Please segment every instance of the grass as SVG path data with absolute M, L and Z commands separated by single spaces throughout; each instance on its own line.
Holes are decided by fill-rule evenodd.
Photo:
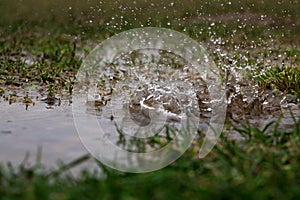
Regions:
M 258 83 L 260 84 L 262 88 L 267 88 L 276 89 L 282 92 L 300 97 L 300 67 L 298 66 L 276 66 L 274 67 L 266 70 L 260 75 L 256 78 Z
M 66 170 L 86 160 L 86 156 L 66 165 L 55 171 L 47 171 L 39 164 L 27 168 L 25 163 L 18 168 L 14 168 L 9 165 L 0 167 L 0 196 L 4 199 L 117 199 L 181 199 L 185 198 L 198 199 L 238 199 L 242 198 L 251 199 L 296 199 L 300 197 L 299 187 L 300 183 L 299 179 L 300 157 L 299 147 L 300 133 L 300 121 L 295 121 L 295 129 L 289 132 L 280 132 L 275 129 L 273 133 L 268 135 L 264 132 L 268 127 L 263 130 L 245 125 L 243 129 L 234 128 L 246 138 L 239 142 L 222 137 L 212 152 L 203 160 L 196 159 L 198 141 L 181 158 L 170 166 L 158 171 L 144 174 L 134 174 L 118 172 L 107 168 L 99 163 L 99 167 L 104 174 L 98 174 L 87 171 L 82 171 L 80 178 L 61 174 Z
M 33 88 L 44 94 L 52 96 L 71 96 L 76 73 L 80 66 L 83 58 L 100 42 L 117 33 L 134 28 L 152 26 L 170 28 L 181 32 L 204 44 L 220 69 L 225 73 L 244 72 L 262 89 L 275 89 L 284 93 L 300 97 L 299 61 L 300 33 L 299 2 L 295 0 L 271 1 L 249 0 L 245 1 L 231 0 L 233 1 L 218 0 L 206 1 L 202 0 L 166 1 L 102 1 L 91 0 L 86 2 L 78 0 L 54 1 L 14 0 L 1 0 L 0 5 L 0 97 L 12 103 L 21 95 L 23 102 L 32 102 L 26 92 Z M 15 167 L 5 163 L 0 164 L 0 199 L 153 199 L 243 199 L 298 199 L 300 195 L 300 153 L 299 148 L 300 122 L 295 120 L 294 130 L 287 132 L 281 132 L 276 129 L 267 133 L 267 126 L 264 130 L 248 125 L 232 128 L 245 138 L 240 141 L 227 139 L 229 132 L 225 132 L 214 149 L 205 159 L 198 160 L 197 153 L 202 140 L 198 141 L 176 162 L 160 171 L 143 174 L 122 173 L 107 168 L 99 163 L 99 167 L 104 173 L 99 174 L 83 170 L 78 178 L 63 173 L 85 161 L 87 157 L 79 158 L 73 162 L 62 166 L 57 170 L 49 170 L 38 163 L 32 167 L 25 163 Z M 248 83 L 241 76 L 241 80 L 244 84 Z
M 49 88 L 57 93 L 71 93 L 72 85 L 76 71 L 81 65 L 81 59 L 98 43 L 108 37 L 122 31 L 143 26 L 157 26 L 169 28 L 180 31 L 205 44 L 211 55 L 215 55 L 214 59 L 220 68 L 227 68 L 238 66 L 242 68 L 249 66 L 253 68 L 264 66 L 271 55 L 271 61 L 275 60 L 294 64 L 299 62 L 299 50 L 298 52 L 300 25 L 297 4 L 290 1 L 284 1 L 279 6 L 268 1 L 264 2 L 255 0 L 244 3 L 233 0 L 229 6 L 228 1 L 195 1 L 187 0 L 183 2 L 177 1 L 156 1 L 146 3 L 141 1 L 132 4 L 126 1 L 117 3 L 90 1 L 86 3 L 79 1 L 64 1 L 38 2 L 27 0 L 22 3 L 18 2 L 3 1 L 0 5 L 3 15 L 0 25 L 0 80 L 1 90 L 8 91 L 12 90 L 7 86 L 27 87 L 29 82 L 44 89 Z M 276 57 L 275 53 L 284 55 L 280 58 Z M 233 58 L 237 63 L 228 64 Z M 216 48 L 222 51 L 215 52 Z M 237 17 L 231 19 L 230 15 Z M 227 53 L 225 57 L 219 56 Z
M 212 39 L 222 38 L 222 43 L 218 45 L 223 50 L 232 52 L 239 46 L 250 46 L 254 44 L 260 46 L 267 42 L 269 47 L 274 41 L 279 42 L 292 38 L 295 45 L 299 42 L 299 17 L 297 5 L 289 1 L 285 1 L 279 6 L 268 1 L 264 2 L 253 0 L 243 4 L 238 1 L 232 1 L 230 5 L 225 1 L 194 1 L 188 0 L 181 2 L 163 1 L 165 2 L 155 1 L 146 3 L 141 1 L 132 4 L 126 1 L 117 3 L 104 2 L 100 4 L 95 1 L 90 1 L 86 3 L 77 0 L 60 2 L 56 1 L 47 2 L 45 1 L 37 2 L 30 0 L 23 2 L 15 2 L 3 1 L 0 5 L 3 15 L 0 25 L 0 39 L 1 71 L 10 68 L 12 72 L 17 71 L 26 77 L 42 77 L 38 81 L 43 83 L 48 82 L 53 82 L 57 74 L 61 74 L 78 69 L 81 63 L 76 53 L 80 53 L 82 57 L 87 54 L 91 47 L 106 38 L 122 31 L 143 26 L 157 26 L 171 28 L 185 33 L 196 40 L 203 41 L 209 44 L 213 44 Z M 21 70 L 20 68 L 29 57 L 36 63 L 30 63 L 27 69 Z M 289 58 L 294 57 L 288 55 L 293 54 L 299 55 L 299 51 L 294 52 L 289 48 L 285 48 Z M 238 16 L 232 20 L 226 19 L 227 13 Z M 265 19 L 266 26 L 261 22 L 260 15 L 271 17 Z M 66 81 L 58 77 L 61 83 L 57 84 L 63 87 Z M 262 46 L 263 53 L 269 55 L 269 50 Z M 39 67 L 40 73 L 33 74 L 34 69 Z M 250 52 L 252 57 L 256 57 L 259 52 Z M 7 82 L 2 75 L 2 84 Z M 10 79 L 12 75 L 4 74 Z M 216 17 L 224 15 L 224 19 Z M 211 45 L 210 50 L 217 45 Z M 87 45 L 90 41 L 93 45 Z

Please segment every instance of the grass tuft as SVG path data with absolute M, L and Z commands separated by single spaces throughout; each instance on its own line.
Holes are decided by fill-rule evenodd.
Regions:
M 277 66 L 267 69 L 260 75 L 256 78 L 257 81 L 262 88 L 267 88 L 276 89 L 282 92 L 300 97 L 300 66 L 296 65 L 290 66 L 288 65 L 284 66 L 278 66 L 277 64 Z

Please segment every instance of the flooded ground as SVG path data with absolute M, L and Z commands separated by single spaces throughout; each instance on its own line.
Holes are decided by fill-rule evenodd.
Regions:
M 299 67 L 300 44 L 299 35 L 299 20 L 297 7 L 291 2 L 283 5 L 276 5 L 271 2 L 259 1 L 246 5 L 241 2 L 227 2 L 223 3 L 216 1 L 201 3 L 195 1 L 181 2 L 162 2 L 152 3 L 145 1 L 135 2 L 132 8 L 129 1 L 111 3 L 94 1 L 96 6 L 90 6 L 91 3 L 54 1 L 48 3 L 44 2 L 36 6 L 37 2 L 13 4 L 8 1 L 0 5 L 6 19 L 1 21 L 0 38 L 0 118 L 0 159 L 2 163 L 11 162 L 17 165 L 25 158 L 26 153 L 30 153 L 30 160 L 34 162 L 38 147 L 42 147 L 42 162 L 50 166 L 55 166 L 59 159 L 67 162 L 87 153 L 80 140 L 75 128 L 70 101 L 74 82 L 74 77 L 81 64 L 82 60 L 95 45 L 106 38 L 126 30 L 141 27 L 163 27 L 178 31 L 185 34 L 199 42 L 203 42 L 218 67 L 228 83 L 227 88 L 228 99 L 227 118 L 233 125 L 241 128 L 243 123 L 261 129 L 272 121 L 276 122 L 283 112 L 278 130 L 292 130 L 295 122 L 300 118 L 299 100 L 300 86 Z M 242 139 L 238 133 L 228 128 L 225 132 L 233 139 Z M 141 120 L 139 110 L 131 106 L 135 114 L 134 118 Z M 164 107 L 176 113 L 176 109 L 171 104 Z M 272 132 L 276 125 L 271 125 L 267 132 Z M 200 109 L 209 109 L 200 103 Z M 287 71 L 290 67 L 298 70 Z M 209 111 L 202 116 L 210 116 Z M 260 81 L 255 80 L 262 74 Z M 166 100 L 172 103 L 172 97 Z
M 300 199 L 300 151 L 300 0 L 295 0 L 141 0 L 137 1 L 121 0 L 112 1 L 98 0 L 39 0 L 0 0 L 0 199 L 150 199 L 236 199 Z M 99 71 L 98 75 L 105 71 L 107 76 L 100 77 L 97 94 L 91 92 L 82 108 L 75 106 L 75 111 L 84 111 L 76 116 L 81 120 L 84 114 L 92 115 L 83 124 L 83 131 L 78 135 L 73 109 L 76 102 L 71 99 L 76 92 L 77 74 L 85 59 L 98 44 L 125 31 L 150 27 L 164 28 L 184 34 L 202 45 L 216 65 L 217 71 L 226 87 L 227 110 L 224 130 L 212 150 L 203 147 L 208 138 L 216 139 L 199 127 L 207 127 L 213 114 L 206 85 L 198 84 L 199 73 L 190 73 L 189 67 L 182 67 L 189 55 L 177 56 L 168 51 L 148 52 L 154 55 L 144 57 L 146 49 L 119 57 L 120 67 L 108 62 L 109 67 Z M 192 143 L 182 155 L 176 141 L 170 152 L 160 154 L 153 162 L 144 162 L 147 158 L 141 153 L 148 149 L 152 153 L 169 143 L 187 115 L 181 109 L 190 106 L 196 108 L 190 112 L 201 119 L 198 130 L 182 136 L 192 138 Z M 109 157 L 116 148 L 132 153 L 138 152 L 139 156 L 134 159 L 130 156 L 121 155 L 120 164 L 144 163 L 147 171 L 157 161 L 159 171 L 142 174 L 132 174 L 130 170 L 113 170 L 112 162 L 95 163 L 82 141 L 82 136 L 86 136 L 90 146 Z M 177 129 L 164 129 L 167 134 L 145 141 L 131 139 L 136 135 L 143 136 L 149 131 L 140 132 L 141 127 L 160 126 L 164 123 L 152 124 L 153 117 L 157 121 L 166 121 Z M 150 67 L 143 65 L 143 70 L 137 68 L 140 74 L 130 73 L 131 77 L 144 78 L 147 82 L 125 81 L 124 64 L 139 66 L 139 57 L 152 63 Z M 175 91 L 160 85 L 162 79 L 171 81 L 181 77 L 189 82 L 185 86 L 179 85 Z M 109 57 L 117 45 L 121 50 L 133 41 L 143 42 L 133 37 L 128 41 L 106 48 L 103 54 Z M 121 80 L 133 87 L 133 92 L 123 95 L 129 89 L 116 82 Z M 116 147 L 102 151 L 99 144 L 108 143 Z M 92 124 L 99 128 L 99 122 L 106 132 L 100 136 Z M 167 40 L 172 44 L 177 42 L 185 48 L 184 39 Z M 163 70 L 171 61 L 175 70 Z M 164 157 L 169 153 L 172 162 L 166 163 Z M 70 168 L 74 176 L 65 176 Z M 157 75 L 157 70 L 162 74 L 157 79 L 151 79 Z M 202 159 L 198 159 L 207 152 L 210 153 Z M 105 106 L 111 102 L 113 109 Z M 183 94 L 176 98 L 175 92 Z M 158 107 L 160 112 L 153 112 Z M 114 89 L 117 93 L 111 94 Z
M 0 102 L 0 159 L 2 163 L 10 162 L 15 165 L 19 164 L 29 155 L 27 162 L 33 164 L 38 153 L 38 148 L 42 148 L 42 163 L 48 167 L 58 167 L 60 162 L 68 163 L 89 152 L 82 143 L 75 127 L 72 110 L 71 89 L 59 94 L 54 88 L 54 84 L 44 86 L 34 81 L 20 84 L 15 80 L 6 84 Z M 237 128 L 244 128 L 243 125 L 248 125 L 263 130 L 270 122 L 275 122 L 266 130 L 266 134 L 273 132 L 277 122 L 280 117 L 278 131 L 292 131 L 300 117 L 300 102 L 296 95 L 289 95 L 275 89 L 263 88 L 252 82 L 246 77 L 241 77 L 237 69 L 238 76 L 229 78 L 226 86 L 227 102 L 227 113 L 226 120 Z M 156 99 L 163 94 L 154 92 L 150 89 L 145 89 L 143 85 L 136 93 L 130 95 L 135 96 L 136 100 L 129 95 L 130 102 L 128 106 L 130 113 L 136 121 L 140 121 L 140 125 L 144 125 L 145 114 L 153 105 L 162 103 L 164 110 L 170 113 L 172 123 L 182 117 L 172 94 L 161 98 L 162 102 Z M 196 72 L 190 77 L 188 68 L 179 62 L 170 74 L 174 75 L 177 80 L 192 80 L 199 85 L 195 91 L 188 91 L 190 86 L 184 89 L 184 93 L 196 94 L 199 107 L 200 115 L 200 121 L 207 126 L 212 113 L 208 103 L 209 97 L 204 91 L 208 89 L 198 84 L 199 77 Z M 96 108 L 97 117 L 105 116 L 107 120 L 100 120 L 106 131 L 111 132 L 114 125 L 110 113 L 102 114 L 102 108 L 110 98 L 111 83 L 125 76 L 124 66 L 120 65 L 118 72 L 106 67 L 108 75 L 108 84 L 100 85 L 99 95 L 105 98 L 100 101 L 92 101 L 91 108 L 86 104 L 88 112 Z M 244 140 L 242 136 L 230 126 L 225 129 L 223 134 L 233 140 Z M 120 139 L 118 135 L 114 135 L 111 139 L 118 145 L 125 148 L 129 148 L 124 138 Z M 158 71 L 139 70 L 140 76 L 152 79 Z M 97 168 L 94 161 L 90 160 L 74 170 L 85 168 Z M 115 120 L 124 123 L 128 130 L 135 126 L 128 121 L 123 121 L 112 115 Z M 160 81 L 168 79 L 168 71 L 162 69 L 163 73 Z M 120 100 L 124 99 L 121 88 L 118 93 Z M 152 60 L 157 63 L 169 59 Z M 166 63 L 161 63 L 159 67 L 163 67 Z M 159 148 L 150 145 L 150 149 Z M 234 63 L 228 67 L 236 67 Z M 154 79 L 153 83 L 160 82 Z M 122 107 L 117 112 L 122 112 Z M 146 100 L 151 96 L 152 100 Z M 143 98 L 145 102 L 140 104 Z M 151 57 L 160 58 L 156 55 Z M 114 78 L 109 79 L 110 75 Z

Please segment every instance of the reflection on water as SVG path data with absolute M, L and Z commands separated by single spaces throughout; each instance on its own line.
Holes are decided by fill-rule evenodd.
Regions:
M 29 106 L 27 111 L 23 103 L 15 103 L 11 104 L 7 101 L 1 101 L 0 106 L 0 162 L 5 163 L 10 162 L 16 165 L 21 163 L 28 152 L 30 154 L 29 161 L 34 164 L 38 147 L 42 147 L 42 163 L 50 167 L 56 167 L 58 159 L 66 163 L 71 161 L 87 153 L 78 136 L 74 125 L 71 107 L 68 102 L 64 102 L 60 107 L 56 104 L 49 109 L 49 105 L 41 101 L 36 101 L 35 106 Z M 290 110 L 296 119 L 300 119 L 300 112 L 299 105 L 290 103 L 281 105 L 280 110 L 285 113 L 278 130 L 286 130 L 294 128 L 294 120 L 290 113 Z M 276 121 L 281 112 L 260 116 L 253 116 L 248 119 L 236 121 L 235 125 L 247 122 L 254 126 L 262 129 L 267 124 L 271 121 Z M 138 141 L 130 141 L 125 137 L 119 135 L 114 138 L 109 138 L 115 142 L 122 147 L 132 147 L 131 151 L 135 151 L 134 147 L 137 147 Z M 106 120 L 101 120 L 101 123 L 107 123 L 106 127 L 113 127 L 111 117 Z M 84 164 L 85 167 L 96 167 L 93 161 Z M 156 144 L 152 142 L 152 148 L 157 148 Z M 105 137 L 111 137 L 111 134 L 106 134 Z M 92 106 L 87 106 L 91 109 L 96 109 Z M 169 139 L 165 137 L 165 143 Z M 234 136 L 238 139 L 238 135 Z M 136 112 L 134 110 L 130 112 Z
M 27 111 L 23 103 L 17 103 L 9 104 L 9 102 L 0 102 L 0 162 L 5 163 L 10 162 L 15 165 L 20 164 L 29 152 L 29 162 L 34 165 L 38 148 L 42 147 L 42 163 L 49 167 L 56 167 L 59 160 L 67 163 L 79 157 L 87 152 L 81 143 L 76 131 L 71 110 L 71 106 L 65 105 L 60 106 L 47 104 L 42 101 L 36 101 L 35 106 L 29 106 Z M 93 166 L 95 164 L 87 162 L 85 166 L 89 165 Z M 48 108 L 52 105 L 51 109 Z

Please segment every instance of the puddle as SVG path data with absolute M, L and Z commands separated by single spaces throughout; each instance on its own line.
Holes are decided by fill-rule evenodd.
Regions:
M 30 157 L 28 161 L 34 164 L 36 157 L 38 148 L 42 146 L 42 163 L 49 167 L 56 167 L 59 160 L 68 163 L 87 153 L 87 151 L 82 144 L 75 128 L 72 112 L 72 107 L 68 100 L 63 99 L 59 107 L 57 99 L 56 104 L 48 105 L 45 97 L 35 101 L 35 105 L 29 105 L 27 111 L 25 104 L 20 102 L 9 104 L 9 101 L 0 101 L 0 161 L 3 163 L 10 162 L 15 165 L 20 164 L 29 152 Z M 294 119 L 300 119 L 300 104 L 289 99 L 280 96 L 276 98 L 273 97 L 269 99 L 270 104 L 264 104 L 254 100 L 248 103 L 237 97 L 233 98 L 232 104 L 228 108 L 229 116 L 232 120 L 234 125 L 239 127 L 241 123 L 246 123 L 256 127 L 262 129 L 269 123 L 277 120 L 281 113 L 285 113 L 280 123 L 279 130 L 283 130 L 288 131 L 294 129 Z M 90 160 L 72 171 L 79 171 L 79 167 L 97 168 L 94 162 Z M 239 134 L 233 131 L 229 131 L 229 137 L 237 140 L 242 139 Z M 113 127 L 111 119 L 107 118 L 107 120 L 101 120 L 102 125 L 108 125 L 105 127 Z M 121 139 L 117 137 L 112 139 L 120 146 L 125 145 Z M 207 110 L 203 113 L 204 119 L 210 116 Z M 270 126 L 269 133 L 273 130 L 274 126 Z M 135 113 L 139 119 L 139 113 Z M 105 114 L 104 110 L 100 116 Z M 175 107 L 172 111 L 175 113 Z M 255 101 L 257 104 L 255 109 Z
M 34 106 L 29 106 L 27 110 L 23 103 L 18 103 L 0 102 L 0 162 L 5 163 L 10 162 L 16 166 L 23 161 L 27 154 L 29 154 L 28 163 L 34 164 L 39 146 L 42 150 L 42 164 L 50 168 L 56 168 L 59 161 L 66 163 L 73 161 L 83 155 L 87 154 L 86 150 L 83 146 L 78 136 L 74 125 L 71 106 L 65 105 L 60 106 L 47 104 L 42 101 L 36 101 Z M 86 167 L 95 167 L 95 162 L 88 162 L 83 164 Z M 63 102 L 66 104 L 69 102 Z

